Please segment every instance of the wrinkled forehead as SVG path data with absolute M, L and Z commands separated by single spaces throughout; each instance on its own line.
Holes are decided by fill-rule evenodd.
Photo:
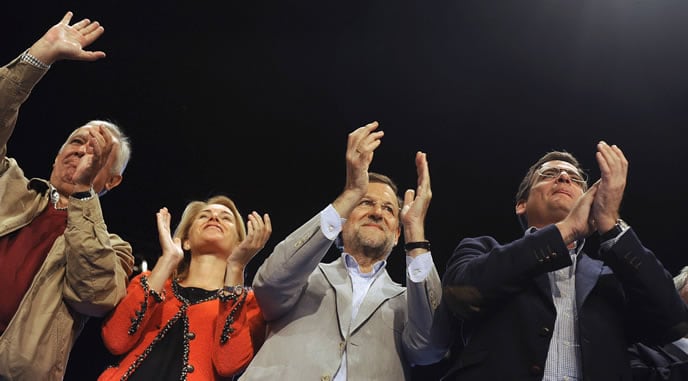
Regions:
M 389 185 L 382 183 L 374 182 L 370 182 L 365 197 L 373 200 L 391 204 L 396 207 L 400 207 L 398 198 L 394 191 Z
M 560 160 L 551 160 L 553 161 L 549 161 L 542 164 L 539 169 L 543 170 L 551 168 L 563 169 L 568 171 L 572 171 L 574 173 L 580 174 L 579 170 L 572 164 L 568 162 Z

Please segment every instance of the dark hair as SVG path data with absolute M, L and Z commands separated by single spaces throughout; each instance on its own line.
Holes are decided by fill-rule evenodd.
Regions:
M 555 160 L 567 162 L 575 167 L 579 172 L 583 178 L 587 178 L 587 174 L 578 161 L 573 155 L 565 151 L 550 151 L 538 159 L 529 169 L 519 185 L 515 198 L 515 203 L 517 204 L 521 201 L 528 199 L 531 188 L 537 176 L 538 176 L 537 171 L 544 163 Z M 518 215 L 522 228 L 527 229 L 527 221 L 524 215 Z M 583 191 L 587 191 L 588 186 L 587 182 L 583 186 Z
M 369 172 L 369 183 L 380 183 L 388 185 L 393 191 L 397 198 L 398 204 L 400 208 L 403 202 L 398 192 L 398 187 L 394 181 L 389 177 L 385 175 L 379 173 L 373 172 Z

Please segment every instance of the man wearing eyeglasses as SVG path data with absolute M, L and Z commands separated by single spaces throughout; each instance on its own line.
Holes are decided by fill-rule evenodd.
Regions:
M 619 211 L 626 182 L 628 162 L 618 146 L 600 142 L 597 146 L 596 158 L 602 178 L 588 189 L 585 173 L 574 156 L 564 151 L 549 152 L 532 165 L 521 182 L 516 196 L 515 211 L 525 230 L 523 237 L 507 244 L 501 244 L 491 237 L 466 238 L 459 243 L 448 263 L 443 279 L 442 311 L 449 311 L 455 343 L 461 349 L 453 355 L 452 367 L 443 380 L 631 380 L 631 374 L 626 349 L 631 342 L 666 343 L 681 337 L 688 331 L 688 312 L 675 289 L 670 275 L 650 250 L 643 246 L 632 228 L 620 218 Z M 584 241 L 596 231 L 599 235 L 599 252 L 593 257 L 585 253 Z

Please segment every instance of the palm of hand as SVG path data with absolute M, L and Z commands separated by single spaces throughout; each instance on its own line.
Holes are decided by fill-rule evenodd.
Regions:
M 166 208 L 162 208 L 157 214 L 157 223 L 159 239 L 163 257 L 172 257 L 177 262 L 181 261 L 184 255 L 180 238 L 173 238 L 171 234 L 170 225 L 171 216 L 170 215 Z
M 52 27 L 46 34 L 46 38 L 56 46 L 60 56 L 67 57 L 71 57 L 77 55 L 82 52 L 82 48 L 86 45 L 85 37 L 72 26 L 66 24 L 60 23 Z
M 88 153 L 82 157 L 81 157 L 74 174 L 73 181 L 74 183 L 83 184 L 88 184 L 92 183 L 98 172 L 100 168 L 96 163 L 97 159 L 93 153 Z
M 245 266 L 262 248 L 265 242 L 259 245 L 258 243 L 251 239 L 247 236 L 233 251 L 230 257 L 230 259 Z
M 180 261 L 184 255 L 182 247 L 181 242 L 178 238 L 173 239 L 169 234 L 166 239 L 160 241 L 160 243 L 162 248 L 163 256 L 167 255 L 172 257 L 176 257 Z

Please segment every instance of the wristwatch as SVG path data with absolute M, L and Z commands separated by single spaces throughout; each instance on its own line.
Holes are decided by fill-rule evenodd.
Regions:
M 237 285 L 235 286 L 225 286 L 223 289 L 224 292 L 231 295 L 240 296 L 244 291 L 244 287 L 241 285 Z
M 84 201 L 90 200 L 93 196 L 93 188 L 89 189 L 91 190 L 80 192 L 76 192 L 71 194 L 71 197 Z
M 605 242 L 605 241 L 613 239 L 617 237 L 626 230 L 631 227 L 622 219 L 618 219 L 612 229 L 604 233 L 600 233 L 600 242 Z
M 242 285 L 238 285 L 234 286 L 224 286 L 222 289 L 218 290 L 218 295 L 221 301 L 237 300 L 245 291 L 245 287 Z

